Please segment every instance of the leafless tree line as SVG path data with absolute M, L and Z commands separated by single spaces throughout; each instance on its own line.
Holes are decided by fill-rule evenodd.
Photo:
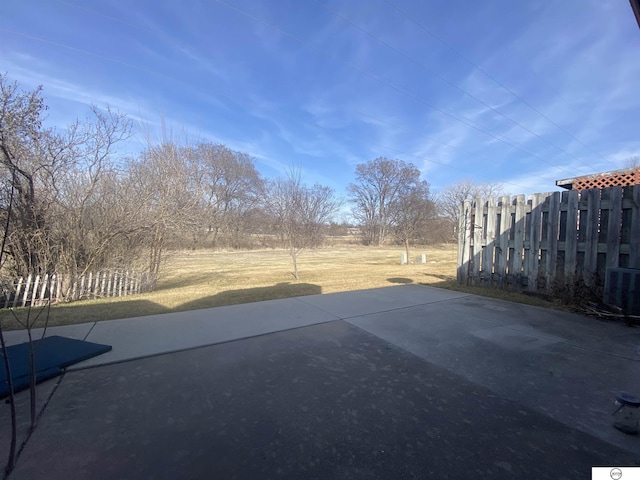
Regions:
M 6 278 L 15 275 L 61 273 L 79 276 L 89 271 L 136 267 L 151 274 L 150 278 L 157 278 L 165 253 L 171 247 L 224 246 L 234 248 L 247 247 L 247 238 L 269 239 L 288 249 L 294 262 L 294 274 L 297 278 L 296 256 L 303 248 L 320 245 L 326 226 L 340 204 L 331 188 L 316 185 L 309 187 L 303 184 L 299 176 L 266 181 L 260 176 L 249 154 L 234 151 L 223 145 L 210 143 L 180 144 L 166 139 L 129 158 L 117 155 L 116 148 L 131 135 L 132 125 L 126 117 L 114 111 L 93 109 L 93 117 L 84 122 L 76 122 L 63 131 L 42 127 L 46 108 L 39 89 L 26 92 L 0 75 L 0 222 L 10 225 L 3 240 L 4 261 L 0 271 Z
M 143 152 L 124 158 L 117 150 L 132 134 L 132 123 L 123 115 L 109 109 L 93 108 L 91 117 L 60 130 L 43 127 L 46 109 L 40 90 L 25 91 L 0 74 L 0 222 L 9 226 L 3 242 L 4 259 L 0 276 L 55 273 L 76 276 L 95 270 L 134 268 L 148 272 L 151 279 L 156 279 L 168 248 L 285 246 L 291 256 L 294 276 L 298 278 L 297 257 L 302 249 L 321 245 L 327 229 L 342 204 L 332 189 L 320 185 L 306 186 L 295 171 L 284 177 L 266 181 L 258 172 L 251 156 L 219 144 L 178 142 L 165 138 L 156 143 L 149 142 Z M 375 245 L 394 242 L 405 246 L 408 256 L 410 244 L 446 241 L 454 238 L 459 204 L 480 187 L 463 183 L 436 198 L 415 165 L 399 160 L 379 158 L 356 166 L 356 181 L 347 187 L 354 226 L 359 227 L 364 244 Z

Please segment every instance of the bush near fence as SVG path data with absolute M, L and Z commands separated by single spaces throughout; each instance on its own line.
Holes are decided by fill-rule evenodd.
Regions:
M 551 293 L 552 288 L 560 283 L 574 283 L 579 280 L 589 287 L 602 287 L 608 267 L 640 268 L 640 185 L 631 186 L 535 194 L 525 199 L 524 195 L 472 200 L 464 203 L 460 224 L 460 232 L 457 277 L 460 283 Z
M 103 272 L 92 272 L 74 277 L 69 275 L 30 275 L 16 279 L 13 283 L 3 286 L 0 301 L 0 307 L 5 308 L 43 305 L 50 301 L 52 303 L 67 301 L 124 296 L 152 290 L 153 284 L 147 273 L 124 271 L 105 271 Z

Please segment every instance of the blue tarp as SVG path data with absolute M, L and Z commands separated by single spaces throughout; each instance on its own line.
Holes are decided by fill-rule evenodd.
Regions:
M 65 368 L 71 365 L 107 352 L 111 350 L 111 346 L 58 336 L 52 336 L 39 340 L 33 341 L 34 355 L 35 359 L 36 381 L 39 382 L 61 374 Z M 8 356 L 11 367 L 11 374 L 14 392 L 29 388 L 29 343 L 24 343 L 8 347 L 4 353 Z M 0 399 L 8 396 L 9 391 L 5 367 L 0 363 Z M 0 356 L 0 361 L 4 363 L 4 356 Z

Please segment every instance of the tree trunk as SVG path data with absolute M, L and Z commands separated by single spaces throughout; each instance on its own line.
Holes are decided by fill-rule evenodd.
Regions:
M 293 267 L 293 274 L 295 279 L 299 281 L 299 277 L 297 265 L 297 254 L 296 250 L 294 246 L 290 244 L 290 255 L 292 259 Z
M 405 239 L 405 245 L 407 260 L 407 265 L 411 264 L 410 263 L 410 251 L 409 238 Z

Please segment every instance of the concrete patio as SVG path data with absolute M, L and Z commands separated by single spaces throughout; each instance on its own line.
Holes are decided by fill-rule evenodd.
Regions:
M 48 329 L 48 333 L 113 345 L 113 351 L 73 366 L 64 376 L 39 385 L 40 404 L 46 406 L 36 429 L 25 445 L 11 479 L 236 478 L 490 478 L 590 478 L 591 465 L 640 465 L 640 438 L 619 432 L 610 425 L 614 399 L 619 390 L 640 394 L 640 329 L 580 316 L 417 285 L 409 285 L 354 292 L 312 296 Z M 0 411 L 0 452 L 7 452 L 9 425 L 7 404 Z M 26 395 L 21 393 L 17 402 L 22 419 L 28 417 Z M 7 332 L 9 344 L 24 342 L 25 332 Z

